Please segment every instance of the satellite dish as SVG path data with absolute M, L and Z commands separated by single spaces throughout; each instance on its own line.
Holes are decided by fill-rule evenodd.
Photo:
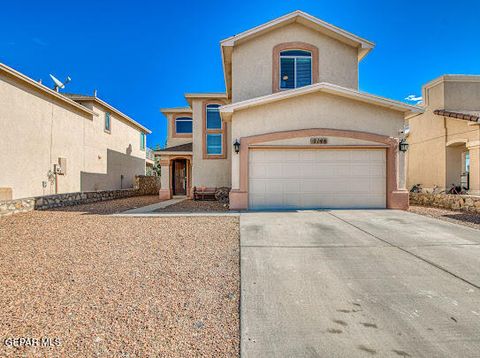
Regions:
M 71 79 L 68 75 L 65 81 L 63 83 L 51 74 L 50 75 L 51 78 L 55 84 L 54 88 L 53 88 L 57 93 L 59 90 L 60 89 L 64 89 L 66 84 L 72 81 L 71 80 Z

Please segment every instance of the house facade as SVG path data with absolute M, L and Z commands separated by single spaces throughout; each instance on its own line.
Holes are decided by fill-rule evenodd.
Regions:
M 3 149 L 0 153 L 0 200 L 5 200 L 60 193 L 128 188 L 133 186 L 135 175 L 145 174 L 145 159 L 146 135 L 151 131 L 96 96 L 87 96 L 58 93 L 3 64 L 0 64 L 0 125 L 2 129 L 0 138 Z
M 410 146 L 408 153 L 408 187 L 420 183 L 424 189 L 431 190 L 436 187 L 440 190 L 449 190 L 452 185 L 466 187 L 471 194 L 480 195 L 480 76 L 464 75 L 444 75 L 424 85 L 422 90 L 425 112 L 408 118 L 410 132 L 408 139 Z
M 220 42 L 226 89 L 225 93 L 185 94 L 189 107 L 162 109 L 168 124 L 167 147 L 155 153 L 160 156 L 162 182 L 161 197 L 166 199 L 176 195 L 191 195 L 193 186 L 219 187 L 224 186 L 230 187 L 230 209 L 361 208 L 408 208 L 408 193 L 406 189 L 404 154 L 398 150 L 406 115 L 421 112 L 421 108 L 358 91 L 358 64 L 374 46 L 373 43 L 300 11 L 296 11 L 224 40 Z

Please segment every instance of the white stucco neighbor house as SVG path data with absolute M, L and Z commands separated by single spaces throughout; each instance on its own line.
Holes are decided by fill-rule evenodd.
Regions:
M 167 119 L 168 135 L 166 148 L 156 152 L 160 157 L 162 188 L 159 195 L 165 199 L 178 195 L 192 196 L 192 187 L 230 187 L 230 209 L 364 208 L 397 208 L 404 209 L 408 207 L 408 192 L 405 188 L 404 153 L 398 150 L 406 115 L 423 112 L 421 108 L 358 91 L 358 64 L 374 47 L 373 43 L 303 12 L 296 11 L 221 41 L 220 43 L 226 89 L 225 93 L 189 93 L 185 95 L 188 107 L 160 109 Z
M 0 153 L 0 200 L 7 200 L 60 193 L 117 189 L 132 187 L 135 175 L 145 174 L 145 161 L 146 135 L 151 131 L 95 95 L 89 96 L 59 93 L 32 79 L 6 65 L 0 63 L 0 141 L 2 149 Z

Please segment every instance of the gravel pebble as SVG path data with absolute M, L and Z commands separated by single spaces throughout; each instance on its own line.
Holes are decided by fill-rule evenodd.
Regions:
M 462 225 L 477 229 L 480 229 L 480 214 L 462 212 L 449 210 L 445 209 L 428 207 L 418 206 L 410 206 L 409 211 L 418 214 L 435 218 L 445 221 Z
M 227 212 L 229 211 L 228 207 L 221 203 L 217 201 L 196 201 L 188 199 L 175 204 L 171 205 L 164 208 L 156 210 L 156 212 Z
M 138 202 L 139 197 L 84 205 L 74 210 L 37 211 L 0 218 L 0 356 L 55 356 L 84 357 L 99 356 L 144 357 L 151 356 L 174 357 L 237 357 L 239 352 L 239 223 L 236 217 L 143 218 L 96 215 L 125 210 Z M 2 342 L 9 337 L 59 337 L 61 346 L 44 348 L 35 347 L 17 348 L 6 347 Z

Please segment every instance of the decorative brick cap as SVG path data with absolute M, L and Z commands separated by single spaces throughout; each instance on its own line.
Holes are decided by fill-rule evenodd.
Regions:
M 480 113 L 476 114 L 477 113 L 468 113 L 456 112 L 440 109 L 436 109 L 438 110 L 434 110 L 434 114 L 437 115 L 453 118 L 465 120 L 469 121 L 478 122 L 480 118 Z

